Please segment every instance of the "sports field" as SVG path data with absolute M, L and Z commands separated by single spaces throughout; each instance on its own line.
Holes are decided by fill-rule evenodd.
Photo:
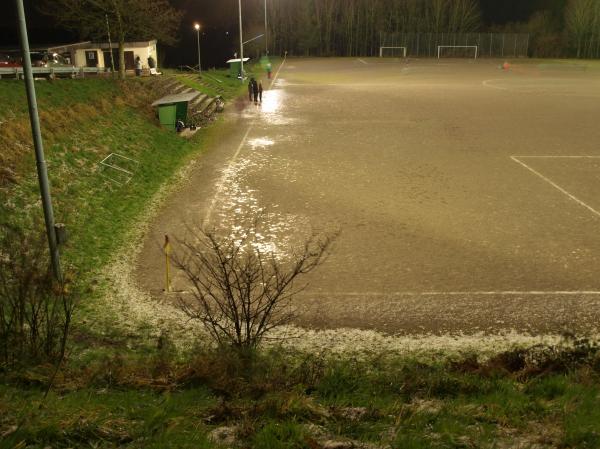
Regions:
M 156 218 L 144 247 L 137 272 L 140 285 L 156 293 L 164 287 L 159 243 L 163 234 L 183 235 L 186 224 L 204 222 L 230 233 L 239 232 L 250 217 L 262 209 L 264 225 L 256 238 L 277 253 L 299 243 L 310 229 L 341 230 L 332 255 L 322 267 L 310 275 L 308 288 L 296 298 L 300 325 L 313 328 L 357 327 L 398 334 L 445 333 L 556 333 L 563 330 L 595 332 L 600 322 L 600 69 L 581 65 L 514 61 L 509 71 L 499 68 L 503 61 L 360 59 L 334 59 L 287 59 L 264 96 L 262 107 L 241 101 L 227 113 L 232 131 L 198 162 L 188 185 L 173 195 L 167 208 Z M 176 288 L 186 289 L 179 279 Z

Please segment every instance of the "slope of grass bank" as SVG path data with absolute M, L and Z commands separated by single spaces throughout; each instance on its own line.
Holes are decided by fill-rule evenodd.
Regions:
M 202 135 L 189 142 L 157 126 L 147 105 L 142 102 L 152 88 L 151 84 L 135 81 L 119 84 L 109 80 L 70 81 L 37 84 L 47 163 L 57 221 L 67 223 L 71 242 L 63 250 L 65 261 L 84 274 L 102 265 L 120 241 L 120 236 L 153 193 L 186 157 L 200 147 Z M 5 145 L 2 151 L 15 157 L 15 148 L 21 148 L 20 157 L 12 162 L 13 180 L 3 186 L 3 219 L 25 223 L 33 217 L 40 214 L 39 193 L 30 139 L 28 135 L 28 119 L 23 107 L 26 101 L 22 83 L 8 81 L 0 84 L 1 96 L 10 91 L 12 104 L 7 108 L 11 115 L 1 130 Z M 126 185 L 127 177 L 117 170 L 108 169 L 99 163 L 113 152 L 137 161 L 127 166 L 134 174 Z M 113 164 L 118 167 L 122 162 L 116 159 Z
M 108 79 L 61 80 L 51 83 L 43 81 L 36 83 L 45 149 L 56 221 L 66 223 L 70 241 L 62 250 L 63 265 L 75 271 L 79 285 L 84 292 L 76 319 L 79 330 L 86 331 L 86 311 L 94 307 L 95 300 L 110 282 L 99 279 L 98 274 L 127 237 L 129 230 L 137 224 L 137 218 L 160 188 L 168 183 L 173 174 L 201 152 L 218 132 L 219 124 L 201 130 L 188 140 L 158 125 L 151 102 L 165 93 L 169 78 L 143 78 L 118 82 Z M 24 84 L 14 80 L 1 80 L 0 85 L 0 124 L 0 221 L 16 224 L 27 229 L 40 225 L 42 215 Z M 99 163 L 112 153 L 117 154 L 109 163 L 118 169 L 103 166 Z M 128 175 L 117 168 L 124 168 L 132 173 Z
M 330 359 L 278 351 L 258 354 L 248 364 L 228 353 L 204 353 L 188 358 L 189 362 L 177 361 L 169 349 L 149 354 L 143 359 L 124 356 L 118 352 L 83 364 L 71 363 L 56 384 L 56 389 L 43 404 L 41 387 L 49 375 L 49 369 L 39 368 L 11 378 L 0 389 L 0 447 L 63 448 L 71 447 L 184 448 L 244 448 L 263 449 L 304 448 L 308 449 L 343 448 L 598 448 L 600 444 L 600 361 L 597 348 L 584 346 L 577 349 L 539 348 L 535 351 L 513 351 L 482 362 L 471 356 L 452 361 L 423 363 L 412 359 L 381 356 L 366 360 Z

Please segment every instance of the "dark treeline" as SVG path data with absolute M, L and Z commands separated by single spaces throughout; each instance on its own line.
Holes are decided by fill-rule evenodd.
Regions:
M 306 55 L 333 56 L 377 55 L 379 51 L 381 33 L 394 32 L 445 32 L 464 33 L 478 30 L 481 23 L 481 14 L 478 2 L 474 0 L 288 0 L 270 2 L 269 13 L 271 19 L 272 47 L 278 54 L 286 50 L 293 54 Z
M 461 33 L 475 32 L 526 33 L 530 35 L 529 56 L 540 57 L 600 57 L 600 0 L 544 0 L 523 2 L 523 9 L 518 11 L 518 21 L 494 23 L 490 14 L 497 14 L 498 4 L 491 8 L 489 2 L 474 0 L 287 0 L 283 1 L 267 0 L 269 14 L 270 46 L 271 51 L 281 55 L 285 50 L 294 55 L 335 56 L 376 56 L 379 51 L 381 33 Z M 246 0 L 244 4 L 245 29 L 258 34 L 263 27 L 264 0 Z M 254 47 L 249 46 L 249 53 L 253 55 L 261 51 L 261 46 L 258 42 Z

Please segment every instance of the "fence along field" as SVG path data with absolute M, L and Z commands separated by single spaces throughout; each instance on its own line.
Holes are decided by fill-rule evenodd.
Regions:
M 530 38 L 529 34 L 502 33 L 380 33 L 380 48 L 385 50 L 379 54 L 383 56 L 391 56 L 398 57 L 399 52 L 393 53 L 384 49 L 389 48 L 404 48 L 407 57 L 425 57 L 434 58 L 448 56 L 473 58 L 474 54 L 473 48 L 477 48 L 477 57 L 500 58 L 504 57 L 517 58 L 524 58 L 528 56 Z M 440 46 L 445 49 L 438 55 Z

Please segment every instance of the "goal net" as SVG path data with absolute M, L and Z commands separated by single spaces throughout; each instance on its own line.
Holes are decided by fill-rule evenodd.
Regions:
M 479 50 L 478 46 L 438 46 L 438 59 L 443 58 L 470 58 L 477 59 L 479 54 Z
M 386 46 L 384 47 L 380 47 L 380 57 L 405 58 L 406 58 L 407 54 L 407 47 L 398 47 Z

